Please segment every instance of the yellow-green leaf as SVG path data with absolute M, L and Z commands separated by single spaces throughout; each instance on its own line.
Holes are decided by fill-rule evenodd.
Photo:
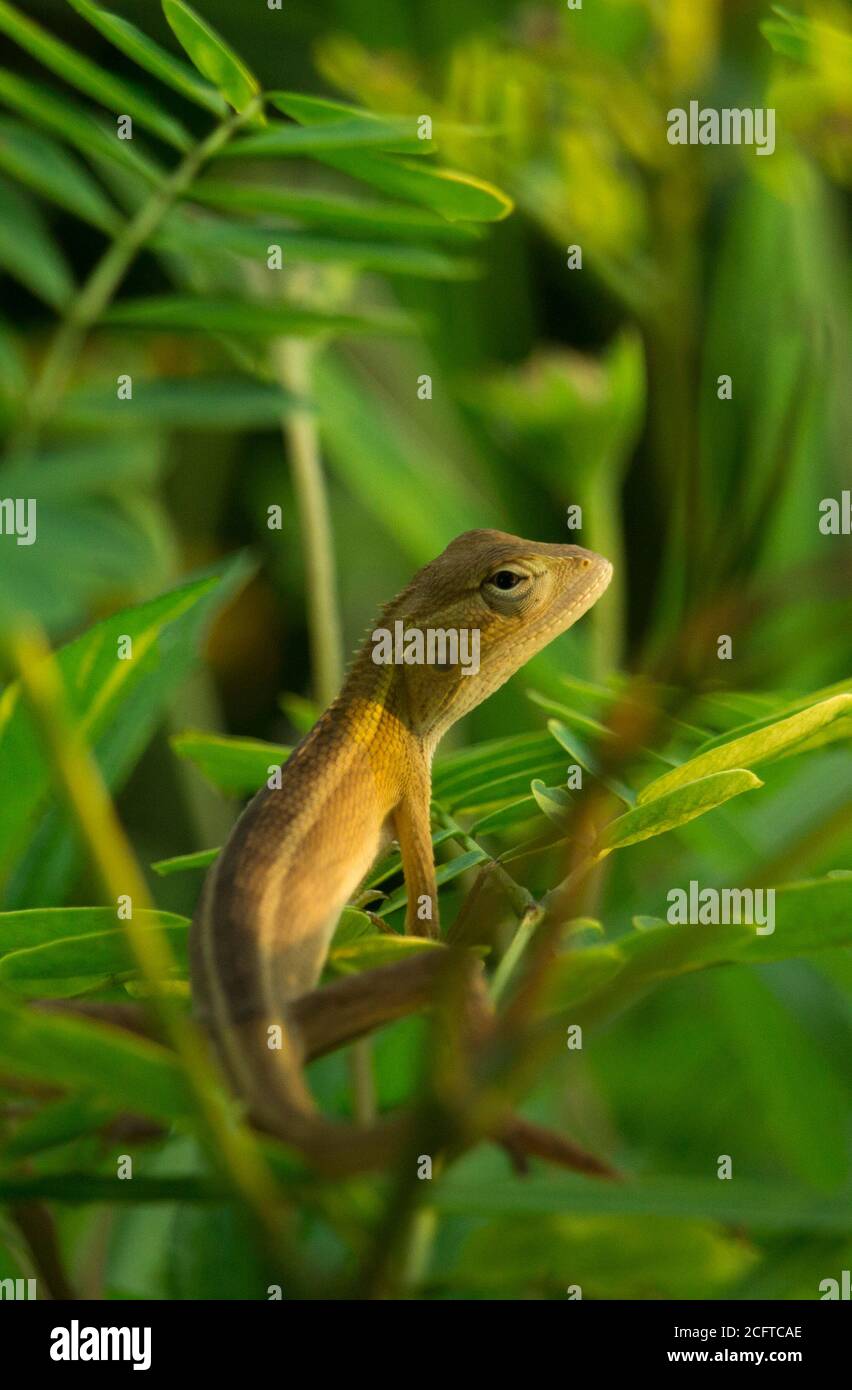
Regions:
M 738 769 L 714 773 L 671 790 L 647 804 L 640 805 L 608 824 L 599 837 L 599 851 L 602 856 L 615 849 L 653 837 L 688 822 L 743 792 L 763 786 L 761 782 L 750 770 Z
M 183 0 L 163 0 L 164 14 L 175 35 L 200 73 L 215 85 L 238 113 L 244 111 L 260 92 L 260 84 L 243 62 L 214 30 Z
M 677 788 L 724 770 L 756 765 L 779 757 L 798 744 L 802 744 L 852 713 L 852 695 L 841 694 L 779 721 L 759 727 L 754 731 L 709 749 L 655 780 L 643 789 L 638 798 L 640 806 L 656 800 Z

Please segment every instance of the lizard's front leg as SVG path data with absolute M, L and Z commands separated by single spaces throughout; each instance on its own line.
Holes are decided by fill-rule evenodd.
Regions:
M 430 821 L 431 781 L 429 768 L 425 755 L 416 746 L 410 754 L 405 785 L 402 796 L 393 813 L 396 836 L 399 841 L 407 893 L 406 934 L 439 938 L 438 899 Z

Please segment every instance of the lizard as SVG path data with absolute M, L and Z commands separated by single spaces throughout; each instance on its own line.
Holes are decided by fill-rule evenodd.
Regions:
M 435 975 L 434 959 L 450 952 L 426 950 L 399 966 L 386 966 L 315 990 L 342 910 L 390 839 L 398 840 L 407 894 L 406 933 L 439 938 L 437 885 L 430 825 L 431 765 L 436 746 L 451 726 L 505 683 L 530 658 L 579 619 L 605 591 L 613 572 L 609 560 L 576 545 L 532 542 L 492 529 L 464 532 L 420 571 L 379 616 L 382 629 L 466 631 L 478 634 L 480 657 L 475 675 L 460 665 L 377 662 L 375 641 L 368 636 L 356 654 L 340 693 L 279 770 L 245 808 L 205 880 L 189 935 L 192 999 L 230 1081 L 258 1125 L 286 1141 L 330 1173 L 380 1167 L 403 1130 L 397 1116 L 361 1127 L 324 1119 L 317 1111 L 302 1071 L 312 1052 L 309 1023 L 323 1000 L 339 1020 L 339 1042 L 424 1004 Z M 510 1125 L 500 1139 L 508 1148 Z

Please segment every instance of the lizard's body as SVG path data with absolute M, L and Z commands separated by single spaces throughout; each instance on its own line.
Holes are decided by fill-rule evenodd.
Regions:
M 407 628 L 478 629 L 481 635 L 480 670 L 465 676 L 459 666 L 376 665 L 369 638 L 356 658 L 342 692 L 283 766 L 279 789 L 261 789 L 243 813 L 206 881 L 190 937 L 193 994 L 234 1084 L 258 1122 L 335 1167 L 335 1150 L 348 1155 L 341 1166 L 366 1166 L 380 1159 L 387 1134 L 381 1127 L 360 1131 L 329 1123 L 316 1115 L 302 1075 L 304 1048 L 293 1019 L 293 1003 L 316 986 L 339 915 L 384 846 L 395 836 L 400 844 L 408 898 L 406 931 L 437 936 L 437 896 L 430 827 L 430 768 L 435 745 L 449 726 L 505 682 L 529 657 L 573 623 L 604 592 L 612 571 L 607 560 L 574 546 L 547 546 L 487 530 L 462 535 L 418 575 L 382 613 L 383 626 L 402 618 Z M 401 989 L 405 971 L 372 971 L 379 986 Z M 419 918 L 416 906 L 426 897 L 432 906 L 432 920 Z M 269 1045 L 272 1025 L 280 1027 L 280 1046 Z

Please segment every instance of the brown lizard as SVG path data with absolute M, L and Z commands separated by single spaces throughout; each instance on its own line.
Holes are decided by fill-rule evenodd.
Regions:
M 303 1078 L 303 1063 L 315 1051 L 310 1026 L 316 1004 L 327 999 L 340 1019 L 336 1044 L 424 1004 L 436 972 L 411 962 L 365 973 L 314 993 L 340 913 L 392 836 L 399 841 L 407 892 L 406 933 L 438 936 L 438 903 L 430 825 L 431 762 L 437 744 L 448 728 L 506 682 L 527 660 L 581 617 L 606 589 L 613 569 L 607 560 L 578 546 L 535 543 L 489 529 L 461 534 L 381 612 L 381 629 L 478 633 L 479 666 L 377 663 L 375 641 L 368 638 L 356 656 L 342 691 L 280 770 L 280 787 L 261 789 L 243 812 L 205 882 L 189 940 L 193 997 L 227 1073 L 257 1123 L 297 1147 L 327 1171 L 354 1171 L 383 1164 L 403 1131 L 397 1119 L 362 1128 L 330 1122 L 318 1114 Z M 529 1152 L 547 1152 L 547 1140 L 527 1145 Z M 511 1125 L 497 1138 L 511 1146 Z M 450 952 L 430 951 L 416 957 L 443 957 Z

